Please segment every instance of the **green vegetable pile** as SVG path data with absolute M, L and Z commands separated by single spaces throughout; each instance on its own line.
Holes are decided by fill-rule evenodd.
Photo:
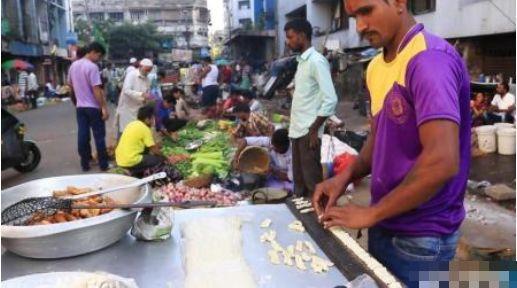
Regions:
M 190 154 L 191 158 L 185 161 L 180 162 L 175 165 L 181 174 L 183 178 L 190 178 L 208 174 L 216 176 L 222 180 L 227 177 L 231 168 L 231 160 L 234 150 L 230 145 L 230 138 L 228 134 L 217 130 L 217 126 L 213 121 L 208 123 L 202 131 L 196 127 L 196 122 L 191 122 L 178 132 L 179 139 L 176 141 L 166 137 L 163 141 L 162 153 L 166 156 L 182 154 Z M 201 140 L 205 138 L 204 144 L 196 151 L 186 151 L 185 146 L 195 140 Z

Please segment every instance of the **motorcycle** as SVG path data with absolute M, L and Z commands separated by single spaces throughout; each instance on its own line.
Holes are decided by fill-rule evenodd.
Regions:
M 32 172 L 39 164 L 41 160 L 41 153 L 35 142 L 25 139 L 25 135 L 26 129 L 24 124 L 19 121 L 16 117 L 4 109 L 2 107 L 1 112 L 1 135 L 2 139 L 1 146 L 2 150 L 1 152 L 2 170 L 5 170 L 9 168 L 13 168 L 22 173 Z

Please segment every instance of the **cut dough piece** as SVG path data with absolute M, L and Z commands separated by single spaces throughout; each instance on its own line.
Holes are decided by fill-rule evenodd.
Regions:
M 296 253 L 295 258 L 296 267 L 301 270 L 306 270 L 306 267 L 301 256 L 298 253 L 297 255 Z
M 312 207 L 312 203 L 308 202 L 304 203 L 296 204 L 296 209 L 299 210 L 305 208 L 307 208 Z
M 294 257 L 295 251 L 294 245 L 290 245 L 286 248 L 288 249 L 286 250 L 288 254 L 290 257 Z
M 270 225 L 272 221 L 270 220 L 272 219 L 265 219 L 260 225 L 261 228 L 268 228 Z
M 295 250 L 298 252 L 302 252 L 303 250 L 303 242 L 299 240 L 297 240 Z
M 305 214 L 310 213 L 315 211 L 315 209 L 311 207 L 309 208 L 308 208 L 300 210 L 301 215 L 302 214 Z
M 284 264 L 288 266 L 293 266 L 293 262 L 292 259 L 294 256 L 289 255 L 289 254 L 285 249 L 283 252 L 282 250 L 283 260 Z
M 310 255 L 306 252 L 302 252 L 301 255 L 303 261 L 310 261 L 311 259 L 311 255 Z
M 269 259 L 271 263 L 275 265 L 279 265 L 280 263 L 280 259 L 278 254 L 277 251 L 273 250 L 269 250 L 268 253 Z
M 295 203 L 303 201 L 306 201 L 304 197 L 296 197 L 298 198 L 294 198 L 293 197 L 292 202 Z
M 242 249 L 241 220 L 237 217 L 218 217 L 204 218 L 205 217 L 193 220 L 187 222 L 182 225 L 182 241 L 183 247 L 182 252 L 186 274 L 184 288 L 202 288 L 206 287 L 219 288 L 224 288 L 228 287 L 237 288 L 245 287 L 250 288 L 256 287 L 253 275 L 243 256 Z
M 301 221 L 297 220 L 294 221 L 288 225 L 288 228 L 293 231 L 300 232 L 305 232 L 305 229 Z
M 271 242 L 271 246 L 275 251 L 280 252 L 284 251 L 284 250 L 276 240 L 272 240 Z
M 270 230 L 266 232 L 261 235 L 260 240 L 262 242 L 272 242 L 276 237 L 276 231 L 270 229 Z
M 311 242 L 307 241 L 304 241 L 305 246 L 306 246 L 308 251 L 312 254 L 315 254 L 316 252 L 316 251 L 314 247 Z
M 328 271 L 330 266 L 327 264 L 331 263 L 333 266 L 333 263 L 329 261 L 319 257 L 315 255 L 313 255 L 312 258 L 311 267 L 315 273 L 319 273 L 326 272 Z

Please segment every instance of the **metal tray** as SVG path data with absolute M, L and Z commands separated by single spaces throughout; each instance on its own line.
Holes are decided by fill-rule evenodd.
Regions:
M 1 232 L 2 246 L 8 250 L 19 255 L 31 258 L 61 258 L 74 256 L 96 251 L 112 244 L 124 237 L 133 224 L 137 211 L 123 210 L 118 209 L 100 216 L 63 223 L 47 225 L 19 226 L 1 225 Z M 54 190 L 64 189 L 68 186 L 96 188 L 107 188 L 122 184 L 128 183 L 136 179 L 128 176 L 113 174 L 89 174 L 87 175 L 76 175 L 56 177 L 35 180 L 1 191 L 2 202 L 0 207 L 3 209 L 23 199 L 31 197 L 50 196 Z M 122 203 L 138 203 L 143 201 L 149 193 L 150 187 L 147 185 L 143 187 L 126 189 L 108 194 L 116 201 Z

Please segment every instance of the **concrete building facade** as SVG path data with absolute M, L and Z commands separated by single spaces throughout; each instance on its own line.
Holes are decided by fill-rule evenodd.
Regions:
M 33 65 L 40 85 L 50 82 L 55 84 L 64 83 L 66 73 L 69 63 L 69 57 L 68 42 L 74 38 L 72 31 L 70 12 L 71 8 L 69 0 L 2 0 L 2 46 L 2 62 L 12 59 L 19 59 L 27 61 Z M 12 81 L 16 81 L 16 72 L 13 70 L 3 71 L 3 75 Z
M 273 59 L 275 55 L 276 41 L 276 19 L 277 0 L 224 0 L 228 10 L 227 15 L 229 15 L 228 23 L 231 27 L 228 27 L 227 55 L 232 58 L 237 59 L 246 59 L 254 66 L 259 66 L 265 61 Z
M 516 1 L 506 0 L 408 0 L 409 9 L 414 14 L 417 21 L 424 24 L 427 30 L 448 40 L 459 49 L 468 65 L 472 79 L 478 79 L 480 74 L 491 75 L 502 73 L 507 77 L 515 77 L 515 38 L 516 28 L 515 23 Z M 356 31 L 355 20 L 344 13 L 341 0 L 291 0 L 278 2 L 278 27 L 277 56 L 282 56 L 288 52 L 285 47 L 285 35 L 283 28 L 286 22 L 295 18 L 304 18 L 311 22 L 313 29 L 313 46 L 322 51 L 324 46 L 342 51 L 359 50 L 369 47 L 368 42 L 362 41 Z
M 145 1 L 129 0 L 72 0 L 73 13 L 74 19 L 78 19 L 103 20 L 110 19 L 117 23 L 121 23 L 126 22 L 136 24 L 149 22 L 155 24 L 159 32 L 172 37 L 176 48 L 200 48 L 208 46 L 208 27 L 210 20 L 210 16 L 207 6 L 207 0 L 149 0 Z

